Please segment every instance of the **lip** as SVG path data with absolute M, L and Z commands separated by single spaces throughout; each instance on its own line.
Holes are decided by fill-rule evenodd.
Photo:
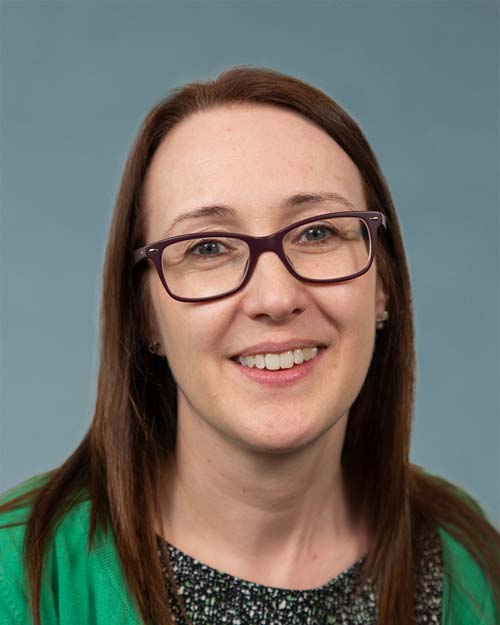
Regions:
M 258 354 L 273 353 L 279 353 L 299 348 L 312 347 L 324 348 L 327 346 L 318 339 L 305 337 L 307 338 L 296 338 L 281 342 L 271 341 L 261 342 L 237 352 L 230 357 L 231 359 L 235 359 L 239 356 L 246 356 Z
M 232 365 L 244 376 L 248 379 L 262 385 L 269 387 L 278 387 L 289 386 L 302 380 L 312 372 L 317 367 L 327 348 L 323 348 L 318 350 L 316 357 L 299 365 L 296 365 L 289 369 L 282 369 L 274 371 L 246 367 L 231 359 Z

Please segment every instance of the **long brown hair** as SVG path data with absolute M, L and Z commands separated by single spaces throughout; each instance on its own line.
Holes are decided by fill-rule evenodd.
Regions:
M 418 555 L 417 538 L 425 529 L 443 527 L 460 541 L 476 559 L 494 591 L 496 603 L 500 607 L 500 565 L 491 547 L 500 548 L 500 533 L 446 481 L 429 475 L 409 461 L 415 380 L 415 352 L 410 281 L 400 228 L 386 180 L 361 129 L 342 107 L 323 92 L 298 79 L 264 68 L 241 66 L 226 71 L 212 81 L 191 83 L 175 90 L 148 113 L 130 151 L 117 196 L 106 249 L 100 322 L 100 363 L 95 411 L 89 429 L 79 446 L 63 464 L 48 473 L 48 482 L 1 506 L 0 513 L 29 501 L 32 506 L 25 533 L 25 559 L 35 625 L 40 625 L 39 609 L 42 561 L 53 528 L 84 491 L 91 500 L 90 542 L 98 526 L 111 526 L 127 584 L 146 623 L 173 624 L 157 555 L 153 520 L 158 513 L 158 470 L 164 460 L 174 455 L 177 412 L 175 383 L 166 359 L 151 354 L 147 349 L 149 309 L 144 269 L 131 270 L 130 250 L 146 244 L 142 196 L 145 176 L 156 149 L 170 130 L 180 121 L 194 113 L 217 107 L 241 104 L 273 105 L 300 113 L 328 133 L 350 157 L 361 173 L 368 210 L 383 211 L 387 219 L 387 231 L 380 230 L 376 260 L 379 274 L 388 296 L 389 321 L 377 336 L 372 361 L 364 384 L 350 411 L 342 458 L 351 489 L 356 491 L 370 515 L 373 536 L 362 579 L 373 578 L 378 584 L 378 623 L 414 624 L 414 573 Z

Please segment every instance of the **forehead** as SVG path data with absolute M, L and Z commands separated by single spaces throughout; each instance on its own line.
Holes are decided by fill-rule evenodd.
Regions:
M 154 156 L 146 177 L 144 198 L 149 232 L 161 228 L 181 213 L 209 203 L 223 203 L 232 205 L 243 218 L 251 217 L 254 222 L 284 217 L 276 213 L 277 207 L 285 198 L 296 193 L 333 191 L 344 195 L 360 210 L 366 209 L 359 171 L 350 158 L 326 132 L 298 113 L 269 105 L 239 105 L 214 109 L 192 115 L 175 126 L 161 143 Z

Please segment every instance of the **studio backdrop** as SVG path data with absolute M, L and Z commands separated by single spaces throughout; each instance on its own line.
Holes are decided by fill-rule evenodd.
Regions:
M 2 2 L 0 18 L 1 314 L 0 492 L 33 474 L 53 468 L 71 453 L 88 428 L 93 411 L 98 358 L 98 314 L 105 241 L 117 187 L 129 147 L 145 113 L 173 88 L 191 80 L 205 80 L 234 65 L 260 65 L 293 75 L 326 91 L 356 119 L 373 147 L 389 184 L 401 224 L 412 280 L 416 328 L 417 392 L 413 430 L 412 461 L 457 483 L 473 493 L 497 527 L 500 521 L 499 408 L 499 11 L 497 2 L 291 2 L 285 1 L 183 2 Z

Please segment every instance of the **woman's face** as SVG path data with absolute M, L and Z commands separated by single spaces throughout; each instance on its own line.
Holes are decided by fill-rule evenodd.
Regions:
M 349 409 L 364 383 L 374 348 L 377 317 L 384 311 L 385 297 L 377 277 L 375 261 L 367 273 L 350 281 L 326 286 L 302 282 L 293 277 L 273 252 L 261 255 L 250 281 L 240 292 L 212 302 L 188 303 L 177 301 L 168 296 L 151 264 L 148 279 L 155 333 L 151 340 L 159 340 L 178 387 L 178 423 L 187 428 L 194 424 L 247 449 L 281 452 L 300 448 L 328 431 L 334 425 L 345 426 Z M 293 194 L 334 192 L 345 197 L 359 210 L 366 210 L 359 171 L 344 151 L 321 129 L 295 112 L 264 105 L 240 105 L 196 114 L 181 122 L 169 133 L 156 152 L 147 175 L 145 188 L 146 242 L 151 242 L 170 236 L 208 230 L 222 230 L 257 236 L 267 235 L 303 218 L 347 208 L 330 203 L 306 203 L 290 212 L 280 207 Z M 265 384 L 248 377 L 233 357 L 244 352 L 263 352 L 253 346 L 264 341 L 279 343 L 297 339 L 306 346 L 326 345 L 305 377 L 281 385 Z M 172 221 L 181 214 L 209 204 L 226 205 L 234 208 L 234 218 L 206 217 L 181 222 L 166 234 Z

